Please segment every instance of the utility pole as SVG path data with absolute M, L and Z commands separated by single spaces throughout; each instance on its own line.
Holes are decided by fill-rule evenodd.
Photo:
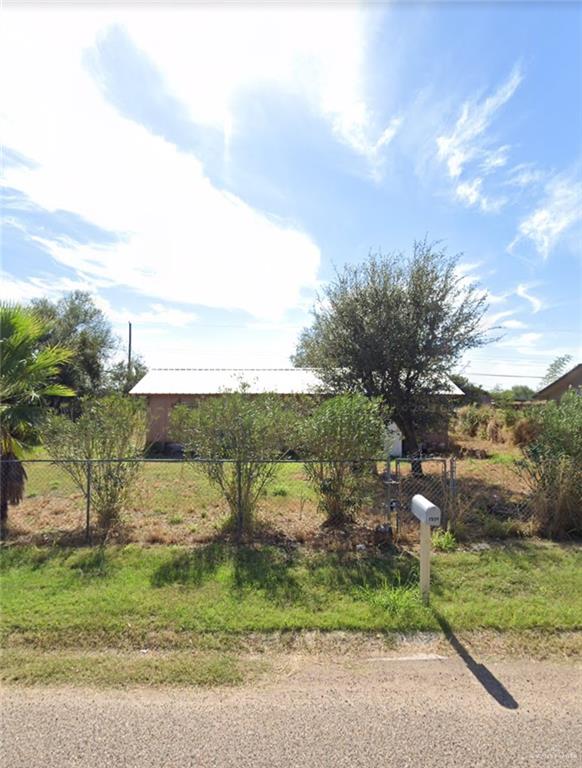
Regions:
M 128 325 L 128 352 L 127 375 L 127 390 L 129 391 L 130 387 L 132 363 L 132 324 L 129 320 Z

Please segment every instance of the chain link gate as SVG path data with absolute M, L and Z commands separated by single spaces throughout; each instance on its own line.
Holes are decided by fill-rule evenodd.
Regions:
M 386 506 L 389 512 L 392 523 L 396 523 L 396 534 L 400 533 L 403 523 L 413 522 L 410 510 L 412 497 L 417 494 L 422 494 L 441 509 L 442 514 L 441 523 L 445 528 L 452 513 L 452 506 L 454 501 L 456 472 L 453 459 L 449 464 L 447 458 L 397 458 L 389 460 L 385 481 L 387 501 Z

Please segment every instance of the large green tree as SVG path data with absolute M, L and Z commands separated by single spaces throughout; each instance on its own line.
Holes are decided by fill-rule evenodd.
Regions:
M 419 449 L 419 431 L 436 419 L 444 400 L 434 394 L 447 388 L 449 374 L 464 353 L 487 342 L 482 320 L 487 307 L 484 293 L 474 284 L 463 279 L 458 269 L 459 256 L 450 256 L 438 246 L 425 241 L 415 242 L 412 254 L 370 255 L 362 265 L 345 267 L 325 289 L 319 303 L 313 310 L 313 324 L 302 332 L 293 361 L 295 365 L 318 368 L 325 384 L 335 391 L 361 392 L 370 397 L 379 397 L 390 409 L 392 417 L 404 435 L 407 452 L 412 455 Z
M 47 397 L 70 397 L 75 392 L 57 381 L 62 367 L 71 360 L 71 352 L 59 346 L 48 346 L 41 343 L 50 331 L 44 321 L 33 310 L 3 303 L 0 307 L 0 540 L 5 538 L 9 503 L 16 504 L 22 499 L 26 475 L 21 459 L 28 442 L 44 413 L 44 402 Z
M 42 341 L 47 347 L 60 346 L 71 350 L 72 354 L 68 361 L 62 366 L 59 375 L 59 383 L 74 389 L 79 396 L 96 394 L 102 390 L 106 384 L 106 374 L 111 358 L 117 347 L 118 342 L 105 315 L 96 305 L 90 293 L 81 291 L 73 291 L 55 302 L 45 298 L 32 301 L 31 305 L 37 315 L 45 321 L 46 330 Z

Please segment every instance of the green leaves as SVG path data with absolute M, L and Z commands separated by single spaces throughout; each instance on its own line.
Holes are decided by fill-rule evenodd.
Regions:
M 342 395 L 323 402 L 303 424 L 300 432 L 303 446 L 308 458 L 315 460 L 305 464 L 305 471 L 320 498 L 320 508 L 330 524 L 340 525 L 347 521 L 373 491 L 372 470 L 374 466 L 372 460 L 377 458 L 382 449 L 385 432 L 378 401 L 370 400 L 362 395 Z
M 239 392 L 227 392 L 219 396 L 201 400 L 197 406 L 175 406 L 170 421 L 170 433 L 174 439 L 182 443 L 187 452 L 212 461 L 202 465 L 211 483 L 219 487 L 230 508 L 239 532 L 252 526 L 254 513 L 262 493 L 276 475 L 277 465 L 272 461 L 284 456 L 286 450 L 295 446 L 296 418 L 292 405 L 283 403 L 279 395 L 249 395 L 243 386 Z
M 362 395 L 348 395 L 337 396 L 322 403 L 304 423 L 301 428 L 301 442 L 308 455 L 322 461 L 356 461 L 377 458 L 383 449 L 384 427 L 380 414 L 380 403 L 376 400 L 370 400 Z
M 52 413 L 46 418 L 42 430 L 43 441 L 51 457 L 60 462 L 63 469 L 86 497 L 90 495 L 91 504 L 97 515 L 101 528 L 106 530 L 118 520 L 120 512 L 131 493 L 141 468 L 141 463 L 122 459 L 134 459 L 143 455 L 146 433 L 146 417 L 143 405 L 138 399 L 118 395 L 97 399 L 86 398 L 81 401 L 82 413 L 75 421 L 65 416 Z M 86 462 L 90 460 L 96 460 L 91 467 L 91 481 L 90 488 Z
M 484 295 L 476 286 L 460 279 L 458 271 L 458 257 L 452 257 L 425 240 L 414 244 L 413 254 L 408 259 L 402 254 L 372 255 L 361 265 L 347 266 L 325 290 L 323 300 L 314 310 L 312 326 L 302 332 L 293 364 L 317 368 L 326 385 L 337 392 L 359 392 L 371 397 L 377 396 L 394 409 L 394 419 L 409 441 L 415 439 L 415 431 L 433 420 L 439 409 L 435 392 L 442 388 L 454 364 L 466 350 L 480 346 L 488 341 L 480 323 L 487 308 Z
M 56 395 L 69 398 L 75 392 L 55 381 L 62 366 L 71 359 L 71 351 L 58 346 L 42 347 L 42 341 L 47 332 L 47 325 L 34 311 L 14 305 L 4 304 L 0 306 L 0 354 L 2 363 L 0 371 L 0 405 L 2 416 L 0 432 L 1 443 L 0 448 L 2 453 L 20 454 L 22 445 L 43 415 L 43 402 L 45 398 Z

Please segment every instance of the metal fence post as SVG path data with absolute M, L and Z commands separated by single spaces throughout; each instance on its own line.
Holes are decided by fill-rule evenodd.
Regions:
M 237 479 L 237 539 L 240 539 L 242 535 L 244 525 L 242 495 L 242 469 L 241 462 L 237 461 L 236 465 Z
M 449 518 L 454 524 L 456 516 L 456 494 L 457 490 L 456 479 L 456 459 L 453 455 L 450 460 L 450 475 L 449 479 L 450 499 L 450 513 Z
M 86 464 L 87 478 L 86 507 L 86 529 L 85 533 L 86 543 L 90 545 L 91 541 L 90 514 L 91 508 L 92 474 L 92 464 L 90 460 L 87 460 Z

